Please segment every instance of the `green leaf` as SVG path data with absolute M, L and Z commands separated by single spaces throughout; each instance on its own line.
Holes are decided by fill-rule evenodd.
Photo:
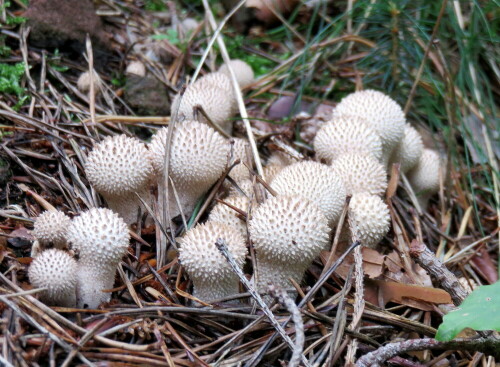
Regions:
M 468 328 L 480 331 L 491 330 L 500 331 L 500 282 L 496 282 L 495 284 L 486 286 L 480 286 L 469 295 L 463 302 L 460 307 L 444 316 L 443 322 L 439 327 L 435 339 L 442 341 L 449 341 L 456 337 L 463 329 Z

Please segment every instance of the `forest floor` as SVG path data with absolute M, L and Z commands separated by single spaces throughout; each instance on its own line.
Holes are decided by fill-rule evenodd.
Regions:
M 0 365 L 29 366 L 95 365 L 100 366 L 279 366 L 289 362 L 296 347 L 288 345 L 271 320 L 280 323 L 293 341 L 305 337 L 302 362 L 313 366 L 350 364 L 384 345 L 394 346 L 395 353 L 379 350 L 380 361 L 401 366 L 493 366 L 496 361 L 486 340 L 478 344 L 474 332 L 462 333 L 462 341 L 447 344 L 432 339 L 460 286 L 466 291 L 497 282 L 499 269 L 499 192 L 500 122 L 497 117 L 500 97 L 499 10 L 497 1 L 466 2 L 438 1 L 304 1 L 297 5 L 284 0 L 271 11 L 259 1 L 249 1 L 257 10 L 241 2 L 194 1 L 166 2 L 159 0 L 37 1 L 15 0 L 0 2 L 0 329 Z M 149 141 L 155 130 L 170 123 L 170 102 L 196 71 L 207 51 L 201 74 L 216 70 L 222 62 L 221 50 L 250 64 L 257 79 L 242 92 L 261 161 L 280 149 L 306 159 L 313 156 L 312 139 L 338 101 L 355 90 L 380 89 L 401 104 L 409 122 L 421 133 L 425 146 L 438 151 L 443 158 L 440 190 L 423 209 L 407 193 L 404 177 L 392 170 L 386 197 L 392 220 L 391 230 L 377 249 L 363 249 L 364 285 L 353 274 L 354 257 L 350 253 L 338 267 L 331 268 L 340 255 L 324 252 L 308 270 L 296 300 L 305 328 L 296 328 L 286 307 L 274 306 L 270 317 L 252 306 L 250 293 L 242 293 L 238 304 L 192 302 L 190 282 L 172 250 L 159 262 L 156 245 L 163 234 L 158 224 L 136 226 L 128 255 L 116 279 L 112 300 L 97 310 L 48 307 L 38 301 L 27 276 L 33 238 L 30 232 L 37 215 L 54 207 L 72 216 L 99 204 L 100 200 L 88 183 L 82 166 L 94 143 L 109 135 L 125 134 Z M 206 219 L 206 211 L 217 192 L 201 200 L 187 223 L 188 228 Z M 91 92 L 77 82 L 82 73 L 93 69 L 95 82 Z M 139 61 L 147 68 L 144 78 L 125 72 L 132 61 Z M 240 113 L 234 121 L 234 137 L 248 137 Z M 241 8 L 215 33 L 210 17 L 219 25 L 236 5 Z M 197 20 L 190 30 L 185 26 L 187 17 Z M 361 302 L 357 290 L 365 288 Z

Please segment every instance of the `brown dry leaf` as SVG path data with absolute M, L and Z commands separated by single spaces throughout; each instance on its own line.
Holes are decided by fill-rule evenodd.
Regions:
M 483 275 L 487 280 L 491 284 L 495 283 L 498 279 L 498 274 L 495 266 L 488 252 L 483 247 L 476 256 L 472 257 L 472 262 L 477 266 Z
M 452 304 L 451 296 L 444 290 L 436 288 L 405 284 L 390 281 L 376 280 L 368 281 L 375 286 L 377 286 L 379 291 L 378 298 L 384 305 L 389 302 L 393 302 L 405 305 L 426 311 L 431 311 L 434 309 L 432 304 Z
M 400 255 L 396 251 L 392 251 L 390 254 L 386 255 L 384 264 L 387 270 L 384 274 L 384 278 L 397 282 L 400 282 L 406 284 L 415 284 L 412 278 L 405 273 L 404 265 L 401 260 Z M 432 287 L 432 281 L 430 277 L 425 270 L 416 264 L 412 264 L 413 273 L 418 276 L 421 285 Z
M 363 247 L 362 251 L 363 257 L 363 269 L 365 273 L 369 278 L 373 279 L 379 277 L 382 273 L 385 256 L 370 248 Z M 351 266 L 354 262 L 354 258 L 351 252 L 345 259 L 337 269 L 335 273 L 345 279 L 348 273 Z M 320 256 L 322 263 L 326 265 L 330 252 L 328 251 L 323 251 Z M 342 251 L 336 251 L 334 258 L 334 262 L 342 255 Z

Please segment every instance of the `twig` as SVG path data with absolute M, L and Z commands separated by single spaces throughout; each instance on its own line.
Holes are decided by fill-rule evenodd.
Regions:
M 440 342 L 431 338 L 426 338 L 422 339 L 413 339 L 395 343 L 391 343 L 361 357 L 356 364 L 357 367 L 377 367 L 387 360 L 397 355 L 410 351 L 433 350 L 433 349 L 448 350 L 461 350 L 478 351 L 495 356 L 495 359 L 499 357 L 500 340 L 492 338 L 484 339 L 458 339 L 447 342 Z
M 424 243 L 421 243 L 416 240 L 413 240 L 410 246 L 410 255 L 420 266 L 431 274 L 450 295 L 455 306 L 459 306 L 468 295 L 467 291 L 462 286 L 454 274 L 448 270 L 445 266 L 427 247 Z
M 258 292 L 256 292 L 251 283 L 248 281 L 243 272 L 237 264 L 232 255 L 229 251 L 223 239 L 219 239 L 214 243 L 217 248 L 226 259 L 235 273 L 236 273 L 245 287 L 256 301 L 273 326 L 281 336 L 288 345 L 293 352 L 295 349 L 294 343 L 286 333 L 286 332 L 276 319 L 271 311 L 262 298 Z M 301 353 L 301 357 L 302 363 L 306 366 L 310 366 L 310 365 L 306 358 Z
M 295 341 L 295 345 L 292 356 L 288 364 L 288 367 L 295 367 L 299 365 L 301 358 L 303 350 L 305 339 L 304 330 L 304 326 L 302 318 L 300 311 L 295 303 L 289 296 L 286 291 L 274 285 L 270 285 L 268 289 L 271 295 L 280 303 L 286 307 L 290 314 L 294 323 L 296 336 Z

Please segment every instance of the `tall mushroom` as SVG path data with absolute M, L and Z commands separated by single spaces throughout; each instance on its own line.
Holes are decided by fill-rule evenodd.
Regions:
M 123 135 L 108 137 L 100 143 L 96 145 L 89 155 L 85 167 L 87 177 L 91 184 L 105 199 L 109 207 L 123 218 L 128 225 L 137 221 L 138 214 L 141 206 L 137 194 L 147 202 L 150 200 L 148 187 L 152 176 L 152 166 L 148 156 L 148 152 L 144 144 L 137 139 Z
M 33 287 L 47 289 L 40 293 L 40 300 L 48 305 L 67 307 L 74 307 L 76 303 L 76 290 L 75 290 L 77 279 L 77 263 L 68 253 L 59 249 L 49 249 L 40 253 L 33 261 L 28 270 L 29 279 Z
M 68 230 L 68 241 L 79 256 L 77 276 L 77 306 L 83 308 L 96 308 L 103 302 L 109 301 L 111 293 L 104 293 L 103 290 L 112 288 L 114 283 L 116 270 L 122 258 L 126 254 L 130 238 L 128 228 L 123 219 L 114 212 L 105 208 L 93 208 L 74 218 Z
M 285 288 L 291 288 L 290 278 L 300 283 L 306 270 L 312 262 L 329 243 L 329 230 L 328 221 L 322 212 L 316 205 L 300 196 L 276 196 L 268 199 L 254 210 L 252 218 L 249 223 L 249 231 L 256 253 L 257 275 L 254 274 L 254 281 L 258 291 L 266 292 L 268 284 L 273 284 Z
M 185 121 L 184 123 L 176 125 L 172 137 L 170 152 L 169 175 L 173 182 L 184 213 L 188 214 L 193 210 L 197 200 L 220 178 L 226 168 L 229 151 L 229 144 L 222 136 L 209 126 L 195 121 Z M 168 128 L 162 128 L 154 136 L 149 146 L 150 154 L 153 166 L 161 182 L 165 168 L 166 150 Z M 180 212 L 174 194 L 169 183 L 170 216 L 175 218 Z
M 408 172 L 408 179 L 418 198 L 420 205 L 424 210 L 431 196 L 438 192 L 440 187 L 439 179 L 440 173 L 440 166 L 441 164 L 439 155 L 436 151 L 429 149 L 424 149 L 424 150 L 418 161 L 418 162 L 414 168 Z
M 193 295 L 203 301 L 208 302 L 239 293 L 239 279 L 225 258 L 215 246 L 215 242 L 220 239 L 223 239 L 230 253 L 238 265 L 242 267 L 244 263 L 247 250 L 244 239 L 237 229 L 222 223 L 212 222 L 208 222 L 204 224 L 200 224 L 186 232 L 186 233 L 179 241 L 181 246 L 179 250 L 179 261 L 184 267 L 193 282 Z

